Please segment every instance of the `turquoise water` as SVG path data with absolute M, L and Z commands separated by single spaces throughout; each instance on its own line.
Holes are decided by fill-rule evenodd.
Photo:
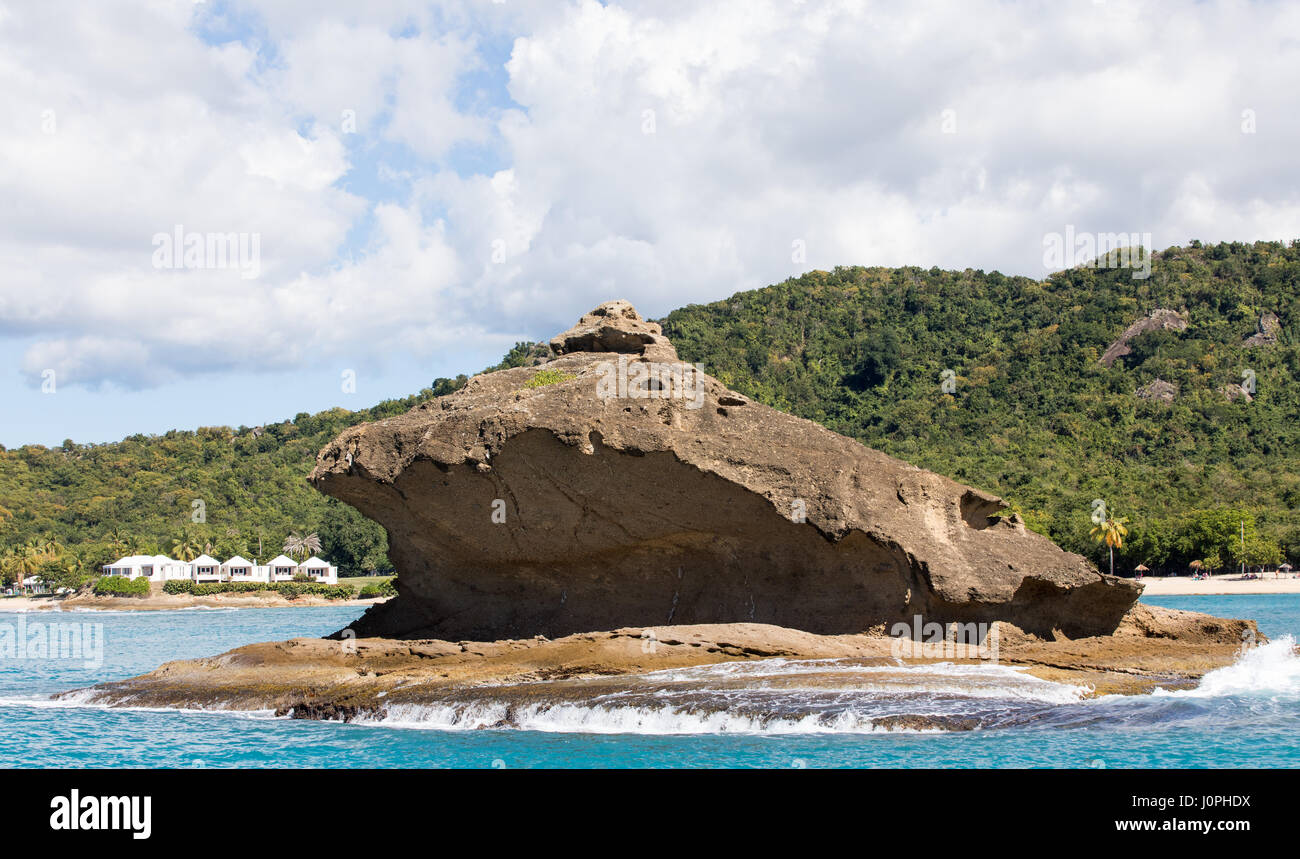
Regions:
M 642 696 L 607 695 L 598 707 L 538 714 L 528 725 L 538 729 L 468 729 L 477 725 L 474 709 L 408 714 L 377 725 L 319 723 L 240 714 L 127 710 L 51 705 L 49 694 L 145 672 L 168 660 L 210 655 L 250 642 L 320 635 L 344 626 L 361 611 L 350 607 L 104 613 L 76 612 L 27 614 L 25 622 L 102 624 L 103 664 L 87 667 L 81 659 L 0 659 L 0 764 L 7 767 L 559 767 L 1300 767 L 1300 664 L 1283 642 L 1255 650 L 1241 664 L 1209 676 L 1198 689 L 1157 695 L 1079 700 L 1076 689 L 1025 678 L 1008 668 L 916 672 L 898 668 L 882 685 L 878 671 L 863 675 L 861 687 L 827 689 L 813 683 L 821 664 L 772 662 L 744 668 L 661 673 L 663 680 Z M 1257 619 L 1267 636 L 1300 636 L 1300 595 L 1152 598 L 1151 604 Z M 925 733 L 870 732 L 871 717 L 884 713 L 979 714 L 981 730 Z M 21 615 L 0 612 L 0 629 L 17 627 Z

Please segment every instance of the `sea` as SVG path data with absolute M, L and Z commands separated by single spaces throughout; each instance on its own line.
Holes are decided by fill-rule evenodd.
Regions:
M 213 655 L 249 643 L 325 634 L 345 626 L 363 610 L 355 607 L 201 609 L 135 612 L 74 611 L 0 614 L 0 635 L 42 621 L 92 626 L 102 645 L 74 660 L 18 651 L 0 660 L 0 766 L 8 768 L 940 768 L 1276 768 L 1300 766 L 1300 660 L 1292 654 L 1300 629 L 1300 595 L 1166 596 L 1144 600 L 1153 605 L 1255 619 L 1272 642 L 1245 652 L 1237 663 L 1209 674 L 1195 687 L 1136 696 L 1089 697 L 1084 688 L 1045 681 L 1006 666 L 852 667 L 816 660 L 769 660 L 660 672 L 640 677 L 633 688 L 606 688 L 584 700 L 567 680 L 565 702 L 512 712 L 511 727 L 501 728 L 504 705 L 488 696 L 387 713 L 366 723 L 316 722 L 255 713 L 122 709 L 50 699 L 56 693 L 145 673 L 168 661 Z M 934 728 L 936 715 L 977 724 L 974 730 Z M 905 717 L 920 715 L 930 727 L 912 728 Z

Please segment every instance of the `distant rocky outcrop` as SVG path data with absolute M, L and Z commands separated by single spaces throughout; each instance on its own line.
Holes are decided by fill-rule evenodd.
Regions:
M 1142 399 L 1153 400 L 1165 403 L 1172 403 L 1177 397 L 1179 393 L 1179 388 L 1176 384 L 1158 378 L 1136 390 L 1136 396 Z
M 1141 590 L 1131 582 L 1100 574 L 1087 560 L 1026 529 L 1000 499 L 884 455 L 819 425 L 758 404 L 678 361 L 672 344 L 625 301 L 602 304 L 550 343 L 557 356 L 541 366 L 518 367 L 475 376 L 458 392 L 423 404 L 404 415 L 348 429 L 322 450 L 310 479 L 320 491 L 346 502 L 385 527 L 399 578 L 399 597 L 369 610 L 351 629 L 360 636 L 486 640 L 567 634 L 632 626 L 757 622 L 825 634 L 856 633 L 894 622 L 1010 622 L 1033 634 L 1081 636 L 1112 633 Z
M 1219 390 L 1227 397 L 1230 402 L 1234 402 L 1239 398 L 1243 398 L 1248 403 L 1254 402 L 1254 397 L 1246 387 L 1241 384 L 1230 384 L 1223 385 Z
M 1255 334 L 1243 341 L 1242 345 L 1246 347 L 1263 346 L 1275 346 L 1279 341 L 1281 329 L 1280 319 L 1273 312 L 1264 312 L 1260 317 L 1257 323 L 1257 329 Z
M 1161 330 L 1184 331 L 1188 326 L 1187 314 L 1167 309 L 1158 308 L 1153 310 L 1146 316 L 1132 323 L 1106 350 L 1100 360 L 1101 364 L 1109 369 L 1115 361 L 1131 352 L 1130 342 L 1135 338 L 1152 331 Z

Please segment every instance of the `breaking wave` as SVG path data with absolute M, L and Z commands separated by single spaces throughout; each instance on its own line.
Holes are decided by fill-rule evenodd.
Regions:
M 1300 700 L 1300 659 L 1295 655 L 1296 640 L 1288 634 L 1263 645 L 1249 649 L 1236 663 L 1207 673 L 1194 689 L 1174 691 L 1158 690 L 1152 694 L 1195 698 L 1234 697 L 1265 697 L 1279 699 Z
M 1037 678 L 1019 668 L 979 664 L 872 665 L 845 660 L 771 659 L 656 671 L 643 674 L 448 690 L 441 700 L 400 701 L 402 694 L 429 694 L 418 687 L 396 690 L 379 712 L 358 714 L 352 721 L 362 725 L 447 731 L 510 730 L 561 733 L 661 735 L 778 735 L 926 733 L 996 729 L 1128 728 L 1155 729 L 1246 727 L 1294 720 L 1300 697 L 1300 663 L 1293 638 L 1286 636 L 1248 651 L 1233 664 L 1206 674 L 1195 688 L 1155 691 L 1147 695 L 1091 697 L 1091 689 Z M 4 697 L 0 706 L 166 710 L 182 708 L 133 707 L 130 701 L 102 704 L 97 689 L 84 689 L 55 698 Z M 215 704 L 202 711 L 265 719 L 276 718 L 270 711 L 237 711 Z
M 1085 728 L 1103 724 L 1115 729 L 1164 727 L 1263 724 L 1294 717 L 1295 704 L 1300 700 L 1300 663 L 1293 638 L 1286 636 L 1247 652 L 1234 664 L 1208 673 L 1195 688 L 1174 691 L 1159 689 L 1147 695 L 1091 697 L 1089 688 L 1042 680 L 1013 667 L 946 663 L 922 666 L 872 666 L 837 660 L 765 660 L 666 670 L 635 676 L 582 681 L 555 681 L 518 687 L 463 690 L 445 701 L 389 704 L 381 712 L 356 719 L 363 724 L 442 730 L 508 729 L 568 733 L 635 734 L 863 734 L 887 732 L 938 732 L 995 729 Z
M 571 733 L 692 734 L 786 734 L 962 731 L 1008 724 L 1051 707 L 1080 701 L 1088 689 L 1042 680 L 1011 667 L 946 664 L 920 666 L 867 666 L 836 660 L 770 660 L 748 663 L 729 663 L 586 681 L 559 681 L 515 687 L 462 690 L 454 698 L 439 702 L 389 703 L 381 713 L 356 718 L 357 723 L 444 730 L 509 729 Z

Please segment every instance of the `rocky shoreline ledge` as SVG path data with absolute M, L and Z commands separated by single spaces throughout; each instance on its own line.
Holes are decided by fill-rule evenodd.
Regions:
M 727 663 L 757 663 L 767 660 L 825 660 L 828 673 L 852 668 L 856 673 L 843 679 L 848 692 L 870 680 L 860 672 L 871 667 L 992 664 L 987 650 L 958 644 L 942 652 L 925 652 L 917 642 L 874 634 L 824 635 L 760 624 L 741 623 L 632 628 L 569 635 L 555 640 L 541 638 L 490 642 L 372 639 L 304 639 L 249 645 L 218 656 L 168 663 L 148 674 L 55 696 L 68 702 L 114 706 L 274 712 L 292 718 L 343 721 L 378 721 L 402 708 L 447 706 L 480 700 L 504 703 L 507 715 L 515 706 L 579 704 L 613 694 L 632 695 L 650 685 L 654 672 Z M 1190 688 L 1207 672 L 1231 664 L 1258 635 L 1254 622 L 1138 605 L 1111 636 L 1041 639 L 1008 624 L 996 625 L 997 663 L 1047 681 L 1085 687 L 1086 695 L 1145 694 L 1157 688 Z M 960 729 L 981 726 L 946 717 L 929 722 L 919 714 L 881 727 Z M 509 716 L 488 727 L 511 727 Z

